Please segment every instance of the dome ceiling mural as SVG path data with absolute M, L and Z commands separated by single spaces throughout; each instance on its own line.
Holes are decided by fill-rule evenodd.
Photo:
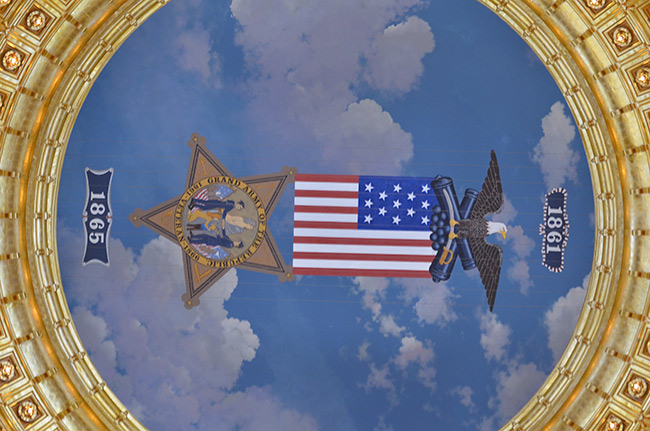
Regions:
M 586 157 L 574 122 L 559 89 L 535 54 L 508 26 L 477 2 L 285 2 L 183 2 L 178 0 L 144 23 L 114 56 L 91 90 L 73 130 L 62 171 L 57 231 L 63 284 L 76 326 L 94 364 L 118 397 L 151 429 L 216 429 L 352 430 L 429 429 L 432 423 L 466 430 L 499 428 L 535 393 L 564 351 L 583 305 L 593 254 L 594 228 L 593 196 Z M 487 239 L 503 249 L 501 261 L 486 264 L 496 270 L 498 289 L 491 313 L 478 269 L 463 270 L 462 257 L 434 284 L 428 267 L 446 259 L 449 223 L 437 214 L 459 217 L 431 187 L 435 176 L 449 177 L 459 206 L 466 189 L 481 191 L 493 150 L 502 181 L 503 209 L 490 219 L 507 225 L 507 236 Z M 86 198 L 84 169 L 114 169 L 111 191 L 110 267 L 80 263 L 86 235 L 80 213 Z M 563 271 L 555 274 L 543 266 L 539 223 L 545 223 L 544 195 L 557 187 L 566 188 L 570 226 Z M 256 177 L 284 169 L 288 183 L 273 183 L 269 193 L 281 186 L 273 209 Z M 263 265 L 264 246 L 279 256 L 277 273 L 251 273 Z M 359 210 L 345 206 L 341 186 L 358 190 Z M 267 213 L 261 217 L 253 201 L 260 195 Z M 470 251 L 477 262 L 484 258 L 476 242 Z M 390 239 L 370 238 L 366 233 L 391 232 Z M 341 235 L 347 222 L 361 225 Z M 87 224 L 100 214 L 87 211 Z M 241 179 L 229 184 L 223 175 Z
M 648 269 L 647 219 L 650 65 L 645 48 L 650 7 L 647 1 L 394 1 L 287 2 L 281 1 L 28 1 L 0 0 L 0 119 L 3 123 L 0 147 L 0 314 L 0 426 L 4 429 L 387 430 L 447 427 L 470 430 L 513 429 L 645 429 L 650 369 L 650 332 L 646 326 Z

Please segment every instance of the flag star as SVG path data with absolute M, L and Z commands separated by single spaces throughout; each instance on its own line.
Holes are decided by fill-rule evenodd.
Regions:
M 430 220 L 428 216 L 424 216 L 422 217 L 421 218 L 421 224 L 428 225 L 430 221 Z
M 398 193 L 400 192 L 402 188 L 400 184 L 398 184 L 394 186 L 394 191 Z
M 427 201 L 422 201 L 421 206 L 423 207 L 421 208 L 428 209 L 430 205 L 431 204 Z
M 400 216 L 394 216 L 393 218 L 392 216 L 393 222 L 393 224 L 399 225 L 399 224 L 401 220 L 399 217 Z
M 371 223 L 371 222 L 373 219 L 370 214 L 364 216 L 364 222 L 367 223 Z
M 394 200 L 396 201 L 393 201 L 393 208 L 400 208 L 401 204 L 402 203 L 398 200 Z
M 379 215 L 383 216 L 385 215 L 387 211 L 386 211 L 385 207 L 383 207 L 379 209 Z
M 406 198 L 410 201 L 413 201 L 414 200 L 416 196 L 415 197 L 415 193 L 411 193 L 413 192 L 409 193 L 408 192 L 408 197 Z
M 372 192 L 373 188 L 374 190 L 374 185 L 373 187 L 372 183 L 369 183 L 365 185 L 365 191 L 368 192 Z
M 379 195 L 379 199 L 384 200 L 386 199 L 387 195 L 385 192 L 386 191 L 382 191 Z
M 415 212 L 413 208 L 409 208 L 407 211 L 407 215 L 411 217 L 415 214 Z
M 428 192 L 430 189 L 429 184 L 424 184 L 422 187 L 422 193 L 428 193 Z
M 372 200 L 371 199 L 367 199 L 366 201 L 365 199 L 365 207 L 367 208 L 371 208 L 373 204 Z

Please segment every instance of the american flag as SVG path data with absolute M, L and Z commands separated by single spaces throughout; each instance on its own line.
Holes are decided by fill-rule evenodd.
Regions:
M 438 202 L 431 187 L 432 178 L 323 175 L 297 174 L 295 185 L 293 269 L 296 275 L 326 275 L 430 278 L 429 267 L 435 255 L 429 238 L 432 209 Z

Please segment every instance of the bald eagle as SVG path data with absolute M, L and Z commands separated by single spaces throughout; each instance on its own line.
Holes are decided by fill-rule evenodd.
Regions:
M 458 226 L 456 232 L 450 233 L 450 238 L 467 239 L 478 269 L 481 279 L 486 291 L 490 311 L 493 310 L 501 270 L 503 254 L 502 248 L 498 245 L 487 243 L 486 238 L 490 235 L 500 233 L 505 240 L 507 229 L 503 223 L 487 221 L 486 215 L 500 213 L 504 201 L 498 164 L 495 152 L 491 150 L 491 161 L 481 190 L 468 218 L 460 221 L 450 220 L 450 226 Z

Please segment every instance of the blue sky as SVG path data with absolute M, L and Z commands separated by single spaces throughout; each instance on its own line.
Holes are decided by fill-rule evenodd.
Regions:
M 490 430 L 502 426 L 539 387 L 565 348 L 583 302 L 593 250 L 593 204 L 589 173 L 577 130 L 563 98 L 542 63 L 505 23 L 475 1 L 364 0 L 298 1 L 274 0 L 174 0 L 137 29 L 103 70 L 81 110 L 66 152 L 59 197 L 58 241 L 64 287 L 77 328 L 95 364 L 112 389 L 145 425 L 156 430 L 326 430 L 377 431 L 430 429 L 432 423 L 464 430 Z M 190 154 L 186 143 L 193 131 L 206 137 L 208 148 L 237 176 L 279 171 L 285 164 L 305 173 L 429 176 L 451 175 L 459 195 L 468 187 L 480 189 L 493 148 L 499 159 L 507 206 L 496 219 L 508 224 L 502 275 L 494 312 L 489 314 L 478 275 L 457 267 L 448 283 L 434 285 L 430 280 L 303 277 L 292 283 L 279 283 L 273 276 L 233 270 L 201 298 L 201 306 L 188 312 L 179 300 L 184 288 L 180 249 L 146 228 L 134 228 L 127 216 L 137 207 L 146 209 L 182 193 Z M 85 166 L 95 169 L 115 168 L 112 193 L 111 268 L 80 265 L 84 239 L 81 217 L 85 196 Z M 566 187 L 571 225 L 564 273 L 552 274 L 541 265 L 541 242 L 536 229 L 542 218 L 544 193 L 557 186 Z M 291 261 L 293 189 L 288 187 L 269 224 L 287 263 Z

